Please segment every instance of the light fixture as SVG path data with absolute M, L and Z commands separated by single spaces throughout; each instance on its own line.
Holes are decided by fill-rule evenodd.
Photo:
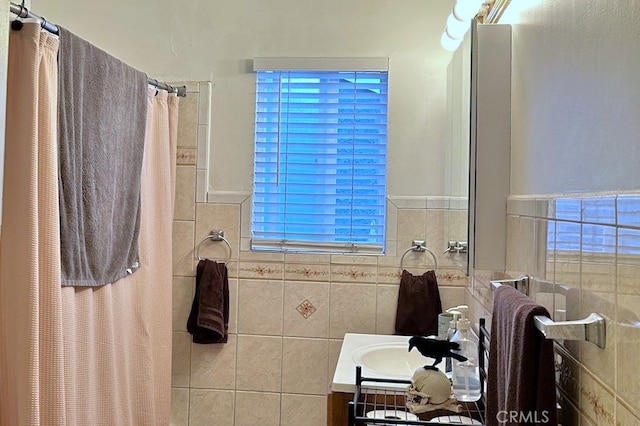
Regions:
M 475 16 L 482 5 L 483 0 L 457 0 L 456 4 L 454 7 L 453 12 L 458 20 L 463 21 L 469 21 Z
M 453 13 L 451 13 L 448 18 L 447 21 L 446 31 L 451 38 L 456 39 L 462 39 L 464 35 L 470 27 L 471 20 L 462 21 L 457 19 Z
M 453 39 L 455 38 L 450 37 L 446 30 L 444 31 L 441 37 L 441 44 L 444 49 L 451 51 L 455 51 L 461 43 L 462 42 L 462 38 L 458 39 Z
M 441 37 L 441 44 L 444 49 L 452 51 L 456 49 L 460 45 L 465 34 L 470 29 L 471 20 L 475 17 L 482 6 L 484 0 L 457 0 L 452 12 L 448 17 L 446 23 L 446 28 Z

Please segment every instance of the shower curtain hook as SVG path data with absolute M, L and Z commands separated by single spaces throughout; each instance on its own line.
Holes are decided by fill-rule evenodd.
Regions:
M 159 81 L 156 79 L 152 79 L 155 91 L 155 95 L 153 96 L 157 96 L 159 92 L 158 87 Z
M 20 13 L 17 15 L 21 18 L 28 18 L 28 10 L 25 5 L 25 0 L 21 0 L 20 9 Z
M 19 5 L 20 9 L 16 14 L 18 18 L 28 18 L 28 11 L 25 6 L 25 0 L 22 0 L 20 6 Z M 16 19 L 11 21 L 11 29 L 15 31 L 19 31 L 22 29 L 23 25 L 22 21 L 20 19 Z

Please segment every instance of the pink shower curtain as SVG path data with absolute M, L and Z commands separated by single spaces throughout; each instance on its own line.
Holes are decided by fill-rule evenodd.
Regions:
M 168 425 L 170 414 L 171 338 L 171 241 L 174 196 L 178 98 L 149 89 L 146 139 L 142 173 L 141 204 L 142 211 L 139 244 L 141 268 L 132 275 L 115 283 L 97 288 L 60 287 L 56 136 L 57 40 L 34 24 L 26 24 L 21 31 L 12 31 L 10 42 L 7 105 L 7 128 L 2 229 L 0 247 L 0 425 Z
M 97 288 L 63 287 L 62 293 L 67 415 L 69 425 L 168 425 L 170 414 L 171 329 L 172 225 L 173 218 L 178 97 L 149 89 L 145 148 L 142 170 L 142 207 L 139 246 L 141 268 L 132 275 L 113 284 Z
M 61 306 L 56 130 L 57 98 L 57 60 L 58 40 L 34 23 L 26 23 L 21 31 L 11 31 L 9 47 L 7 105 L 3 202 L 0 249 L 0 425 L 52 425 L 65 424 L 65 406 Z

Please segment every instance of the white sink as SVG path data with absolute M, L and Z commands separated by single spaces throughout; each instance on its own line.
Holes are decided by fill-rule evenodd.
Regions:
M 385 342 L 361 347 L 354 351 L 352 357 L 355 363 L 366 369 L 377 373 L 383 376 L 395 379 L 400 378 L 410 378 L 416 369 L 425 365 L 429 365 L 433 364 L 434 360 L 423 356 L 415 349 L 410 352 L 408 350 L 408 343 Z
M 362 377 L 372 378 L 403 379 L 409 380 L 417 368 L 433 364 L 433 359 L 422 356 L 415 347 L 410 353 L 408 349 L 408 342 L 410 336 L 380 335 L 346 333 L 343 341 L 332 384 L 332 392 L 355 392 L 355 369 L 358 365 L 362 367 Z M 402 384 L 385 384 L 384 387 L 393 388 L 407 388 Z M 446 367 L 444 360 L 437 367 L 442 370 Z

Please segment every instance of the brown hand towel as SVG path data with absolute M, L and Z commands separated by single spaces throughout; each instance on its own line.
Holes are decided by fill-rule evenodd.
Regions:
M 403 270 L 400 283 L 395 324 L 395 335 L 415 335 L 426 336 L 438 334 L 438 315 L 442 312 L 442 308 L 436 276 L 434 271 L 428 271 L 420 276 L 415 276 L 406 270 Z
M 557 425 L 555 378 L 552 340 L 546 340 L 535 327 L 534 316 L 539 315 L 549 316 L 548 310 L 512 287 L 502 286 L 494 292 L 494 298 L 488 371 L 486 425 L 513 425 L 536 424 Z
M 226 264 L 204 259 L 199 262 L 197 269 L 195 294 L 187 324 L 187 329 L 192 335 L 193 343 L 226 343 L 228 339 L 229 305 L 229 288 Z

